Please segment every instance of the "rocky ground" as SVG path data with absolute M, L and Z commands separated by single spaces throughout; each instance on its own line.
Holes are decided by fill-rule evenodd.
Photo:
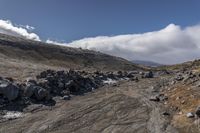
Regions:
M 94 133 L 98 132 L 131 133 L 200 133 L 200 60 L 197 60 L 173 66 L 164 66 L 156 68 L 149 68 L 133 64 L 124 59 L 107 55 L 93 51 L 57 46 L 10 36 L 0 34 L 0 133 L 54 133 L 89 132 Z
M 20 83 L 16 83 L 10 79 L 1 78 L 0 87 L 1 99 L 0 132 L 14 133 L 12 132 L 21 133 L 50 132 L 54 133 L 77 132 L 129 132 L 168 133 L 186 133 L 190 132 L 199 133 L 199 111 L 198 107 L 200 103 L 198 89 L 199 91 L 199 74 L 192 72 L 178 72 L 170 73 L 165 71 L 159 72 L 141 72 L 137 71 L 127 72 L 110 72 L 104 73 L 97 71 L 93 73 L 90 73 L 82 71 L 58 71 L 49 70 L 41 72 L 35 79 L 28 79 L 25 81 Z

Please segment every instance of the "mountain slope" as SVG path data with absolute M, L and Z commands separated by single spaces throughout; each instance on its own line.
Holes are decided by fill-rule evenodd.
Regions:
M 136 60 L 131 61 L 136 64 L 140 64 L 141 65 L 155 67 L 161 66 L 163 65 L 155 62 L 150 61 Z
M 84 50 L 80 49 L 61 46 L 48 44 L 43 42 L 39 42 L 11 36 L 0 34 L 0 61 L 1 61 L 0 65 L 1 75 L 3 75 L 6 70 L 6 75 L 4 76 L 9 76 L 7 69 L 10 68 L 10 71 L 16 72 L 16 70 L 20 73 L 15 76 L 21 76 L 21 74 L 27 75 L 28 71 L 32 69 L 33 71 L 38 70 L 44 70 L 47 68 L 59 69 L 59 68 L 63 69 L 67 69 L 72 68 L 72 69 L 97 70 L 113 71 L 120 70 L 129 70 L 142 69 L 142 68 L 126 60 L 121 58 L 108 55 L 98 52 L 88 50 Z

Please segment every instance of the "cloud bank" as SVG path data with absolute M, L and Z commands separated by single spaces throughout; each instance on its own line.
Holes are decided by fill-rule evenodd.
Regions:
M 34 33 L 28 32 L 35 29 L 34 27 L 28 25 L 24 26 L 20 25 L 18 26 L 13 24 L 11 21 L 7 20 L 0 20 L 0 33 L 6 34 L 19 37 L 24 37 L 24 38 L 33 40 L 40 41 L 40 39 L 38 35 Z
M 156 31 L 140 34 L 116 35 L 118 36 L 101 36 L 90 38 L 86 38 L 69 43 L 66 45 L 73 47 L 80 47 L 84 49 L 87 49 L 99 51 L 109 54 L 122 57 L 131 60 L 148 60 L 153 61 L 164 64 L 173 64 L 180 63 L 186 61 L 195 59 L 200 58 L 200 25 L 193 26 L 184 28 L 183 29 L 179 26 L 174 24 L 170 24 L 163 29 Z
M 73 41 L 70 43 L 62 43 L 55 41 L 49 40 L 51 39 L 46 40 L 47 43 L 65 46 L 94 50 L 113 55 L 125 58 L 129 60 L 145 60 L 152 61 L 164 64 L 174 64 L 179 63 L 190 60 L 199 59 L 200 57 L 200 25 L 196 25 L 182 28 L 178 25 L 170 24 L 164 28 L 160 30 L 139 34 L 132 34 L 112 36 L 101 36 L 86 38 L 79 40 Z M 14 24 L 10 21 L 6 20 L 0 20 L 0 33 L 2 33 L 15 36 L 22 37 L 29 39 L 40 41 L 40 36 L 32 32 L 35 28 L 31 26 L 27 25 L 23 26 L 24 25 L 18 25 Z

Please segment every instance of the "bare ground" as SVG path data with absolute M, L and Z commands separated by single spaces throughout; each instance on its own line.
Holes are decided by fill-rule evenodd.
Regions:
M 78 96 L 69 101 L 57 100 L 57 104 L 53 107 L 44 108 L 43 110 L 35 110 L 34 113 L 26 112 L 24 117 L 18 119 L 0 123 L 0 132 L 13 133 L 43 133 L 48 132 L 57 133 L 78 132 L 76 133 L 87 132 L 102 132 L 107 133 L 114 132 L 119 133 L 123 132 L 130 133 L 163 133 L 167 132 L 172 133 L 177 133 L 176 129 L 172 127 L 169 123 L 171 118 L 167 116 L 163 116 L 162 113 L 165 108 L 161 105 L 155 102 L 149 101 L 151 91 L 150 86 L 155 85 L 161 79 L 153 79 L 151 80 L 148 79 L 137 82 L 131 81 L 127 82 L 123 82 L 116 86 L 106 86 L 97 90 L 84 96 Z

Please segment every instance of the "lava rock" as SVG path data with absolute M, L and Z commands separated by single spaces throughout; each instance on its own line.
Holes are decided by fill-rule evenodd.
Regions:
M 28 84 L 24 89 L 24 95 L 29 98 L 33 96 L 36 90 L 36 87 L 34 85 L 30 84 Z
M 171 115 L 170 114 L 169 112 L 163 112 L 162 115 L 167 116 Z
M 40 101 L 41 100 L 45 100 L 43 99 L 48 100 L 49 100 L 50 96 L 48 91 L 47 90 L 43 88 L 38 86 L 34 86 L 34 87 L 36 90 L 34 94 L 35 94 L 36 99 Z
M 70 100 L 71 99 L 70 95 L 66 95 L 61 98 L 64 100 Z
M 143 76 L 145 78 L 153 78 L 154 76 L 152 71 L 148 71 L 150 72 L 145 72 Z
M 9 101 L 15 100 L 18 96 L 19 94 L 19 88 L 15 85 L 11 83 L 8 81 L 4 80 L 0 80 L 0 94 L 2 94 L 7 98 L 8 98 Z
M 158 102 L 160 101 L 160 98 L 157 96 L 153 96 L 148 100 Z
M 195 115 L 196 114 L 199 118 L 200 116 L 200 105 L 199 107 L 197 107 Z

